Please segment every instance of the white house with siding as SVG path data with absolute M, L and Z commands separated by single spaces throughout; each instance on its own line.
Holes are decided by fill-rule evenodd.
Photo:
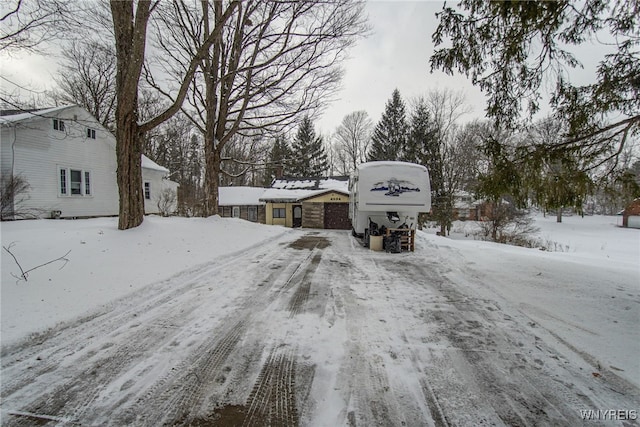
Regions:
M 64 218 L 118 215 L 118 191 L 116 177 L 115 137 L 88 112 L 79 106 L 72 105 L 24 112 L 2 112 L 0 119 L 0 163 L 3 187 L 9 177 L 21 176 L 29 183 L 29 189 L 21 202 L 17 196 L 11 205 L 18 211 L 28 211 L 38 217 L 60 217 Z M 157 199 L 165 188 L 176 189 L 178 184 L 168 180 L 169 171 L 143 156 L 142 160 L 143 190 L 145 194 L 145 213 L 158 213 Z M 10 217 L 3 208 L 3 218 Z

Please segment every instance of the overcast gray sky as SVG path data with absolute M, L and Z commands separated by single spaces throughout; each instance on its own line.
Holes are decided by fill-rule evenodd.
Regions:
M 431 37 L 437 26 L 436 12 L 442 9 L 443 1 L 428 0 L 416 1 L 394 0 L 381 1 L 373 0 L 365 5 L 371 28 L 370 36 L 357 42 L 349 52 L 349 59 L 342 64 L 345 70 L 341 91 L 315 123 L 317 132 L 327 136 L 331 135 L 339 125 L 345 115 L 358 110 L 365 110 L 374 124 L 378 122 L 394 89 L 398 88 L 406 104 L 414 97 L 426 94 L 431 90 L 446 88 L 463 92 L 472 111 L 462 121 L 484 117 L 485 97 L 465 76 L 448 76 L 438 71 L 430 74 L 429 59 L 434 49 Z M 0 85 L 5 91 L 18 90 L 22 99 L 26 99 L 40 91 L 53 88 L 52 77 L 56 72 L 57 58 L 22 54 L 15 59 L 8 59 L 4 55 L 0 64 L 0 75 L 32 91 L 22 90 L 0 79 Z M 582 50 L 583 55 L 577 55 L 586 62 L 602 59 L 601 55 L 593 55 L 594 48 L 599 50 L 603 47 L 588 43 L 574 50 Z M 572 77 L 584 73 L 586 82 L 594 80 L 593 67 L 589 70 L 571 70 Z
M 429 90 L 447 88 L 463 91 L 473 111 L 467 119 L 484 117 L 485 98 L 478 88 L 474 87 L 464 76 L 448 76 L 441 72 L 430 73 L 429 59 L 434 49 L 431 37 L 437 26 L 436 12 L 440 11 L 443 5 L 443 1 L 371 1 L 365 6 L 373 32 L 368 38 L 359 41 L 350 51 L 350 59 L 344 63 L 345 72 L 342 91 L 338 95 L 339 99 L 331 104 L 317 123 L 317 127 L 325 135 L 334 132 L 344 116 L 354 111 L 365 110 L 373 122 L 377 124 L 394 89 L 398 88 L 406 104 L 411 98 L 426 94 Z
M 374 124 L 378 121 L 394 88 L 398 88 L 405 101 L 427 92 L 431 89 L 445 87 L 464 90 L 470 103 L 474 108 L 474 116 L 481 116 L 484 106 L 484 99 L 479 90 L 475 88 L 463 77 L 450 77 L 438 72 L 430 75 L 428 60 L 434 48 L 430 38 L 437 25 L 435 13 L 442 8 L 443 1 L 373 1 L 367 3 L 366 8 L 372 30 L 368 38 L 360 40 L 349 52 L 350 59 L 344 63 L 345 73 L 341 90 L 338 94 L 338 100 L 330 104 L 316 124 L 317 130 L 324 135 L 332 134 L 345 115 L 358 110 L 366 110 Z M 53 88 L 52 77 L 57 72 L 56 59 L 35 55 L 22 54 L 13 58 L 3 57 L 0 73 L 13 82 L 37 92 Z M 19 90 L 21 97 L 27 99 L 35 93 L 15 88 L 6 81 L 0 81 L 0 85 L 6 90 Z

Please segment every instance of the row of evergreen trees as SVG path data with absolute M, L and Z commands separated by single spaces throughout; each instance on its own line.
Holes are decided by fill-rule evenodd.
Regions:
M 399 92 L 396 88 L 387 104 L 385 110 L 371 137 L 371 143 L 367 156 L 367 161 L 399 160 L 428 165 L 428 160 L 433 157 L 426 147 L 433 146 L 429 141 L 433 141 L 438 135 L 434 124 L 425 105 L 419 102 L 408 123 L 404 103 Z M 309 116 L 305 116 L 298 127 L 296 134 L 290 145 L 284 136 L 277 137 L 274 142 L 269 161 L 272 166 L 271 171 L 275 170 L 275 165 L 283 167 L 286 175 L 303 177 L 320 176 L 326 173 L 329 168 L 329 162 L 325 144 L 321 136 L 316 135 L 312 121 Z
M 405 161 L 424 165 L 429 169 L 432 194 L 432 219 L 439 223 L 442 233 L 446 234 L 454 217 L 456 198 L 462 191 L 473 193 L 497 205 L 501 205 L 506 198 L 513 207 L 533 204 L 546 211 L 553 210 L 559 213 L 565 208 L 573 208 L 579 211 L 587 204 L 589 195 L 605 195 L 608 199 L 620 201 L 611 204 L 616 208 L 639 194 L 638 173 L 634 173 L 631 163 L 615 168 L 618 172 L 612 174 L 604 164 L 605 178 L 596 176 L 598 171 L 587 173 L 580 167 L 578 157 L 556 155 L 548 150 L 534 150 L 562 140 L 565 131 L 561 123 L 551 118 L 542 119 L 519 133 L 507 132 L 481 122 L 472 122 L 461 126 L 458 119 L 468 111 L 463 97 L 449 91 L 436 91 L 413 101 L 409 113 L 397 88 L 386 104 L 384 112 L 368 139 L 366 161 Z M 276 139 L 269 157 L 271 168 L 266 175 L 276 175 L 274 165 L 282 166 L 287 176 L 320 176 L 326 174 L 330 163 L 322 137 L 316 135 L 310 117 L 304 117 L 290 146 L 284 137 Z M 523 155 L 533 151 L 543 153 L 539 156 Z
M 282 168 L 287 176 L 302 177 L 319 177 L 325 174 L 329 168 L 329 162 L 322 136 L 316 135 L 312 120 L 308 115 L 302 119 L 291 145 L 289 144 L 284 136 L 280 136 L 275 139 L 273 147 L 271 151 L 268 172 L 275 176 L 277 168 Z

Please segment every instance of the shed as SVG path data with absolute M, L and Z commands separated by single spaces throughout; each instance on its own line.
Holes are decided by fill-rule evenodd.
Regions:
M 637 198 L 626 207 L 622 213 L 623 219 L 623 227 L 632 228 L 640 228 L 640 198 Z

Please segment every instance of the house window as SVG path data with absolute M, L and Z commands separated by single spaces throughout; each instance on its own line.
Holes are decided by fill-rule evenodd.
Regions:
M 144 195 L 145 199 L 150 200 L 151 198 L 151 189 L 150 182 L 144 182 Z
M 237 218 L 241 217 L 240 216 L 240 207 L 238 206 L 233 206 L 232 209 L 232 217 Z
M 54 130 L 60 131 L 63 132 L 65 131 L 65 123 L 63 120 L 57 119 L 53 119 L 53 126 Z
M 67 174 L 66 169 L 60 169 L 60 194 L 63 195 L 67 195 Z
M 82 171 L 70 169 L 70 187 L 72 195 L 82 195 Z
M 286 218 L 286 213 L 285 208 L 273 208 L 273 218 Z
M 87 128 L 87 138 L 96 140 L 96 131 L 95 129 Z
M 84 181 L 85 195 L 91 195 L 91 185 L 90 172 L 86 171 L 84 173 Z
M 257 222 L 257 207 L 255 206 L 249 206 L 248 209 L 248 220 L 253 222 Z
M 92 187 L 91 172 L 78 169 L 64 168 L 59 168 L 59 194 L 62 196 L 92 196 Z

